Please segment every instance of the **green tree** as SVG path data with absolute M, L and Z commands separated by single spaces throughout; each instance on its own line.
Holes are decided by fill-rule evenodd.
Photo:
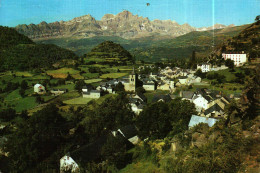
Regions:
M 26 90 L 28 87 L 28 83 L 24 80 L 23 80 L 20 85 L 21 89 Z
M 234 61 L 230 59 L 227 59 L 225 62 L 225 64 L 228 68 L 233 69 L 234 69 Z
M 67 135 L 68 131 L 66 124 L 66 120 L 59 114 L 58 109 L 55 105 L 48 105 L 47 107 L 39 111 L 34 113 L 28 120 L 23 120 L 18 124 L 16 124 L 16 129 L 13 134 L 9 136 L 4 148 L 5 152 L 9 152 L 8 157 L 11 161 L 12 172 L 25 172 L 31 170 L 39 165 L 53 154 L 59 147 L 62 142 L 64 142 L 65 136 Z
M 201 69 L 198 69 L 195 73 L 195 75 L 202 78 L 202 79 L 206 77 L 206 73 L 202 73 Z
M 122 136 L 118 135 L 117 137 L 110 135 L 107 140 L 106 144 L 102 147 L 101 151 L 101 155 L 103 160 L 107 160 L 110 165 L 115 165 L 118 169 L 122 169 L 124 167 L 130 162 L 131 162 L 131 154 L 130 156 L 127 152 L 128 147 L 126 141 L 126 139 Z
M 25 97 L 25 90 L 24 89 L 20 89 L 19 92 L 19 94 L 22 96 L 20 97 Z
M 169 108 L 167 103 L 163 102 L 157 102 L 151 104 L 144 108 L 144 109 L 137 118 L 136 123 L 136 124 L 139 129 L 140 133 L 140 137 L 144 138 L 149 137 L 156 138 L 154 139 L 163 138 L 171 131 L 171 122 L 169 114 Z
M 124 86 L 120 81 L 115 87 L 114 89 L 116 93 L 120 92 L 124 92 L 125 91 Z
M 36 95 L 36 101 L 35 99 L 36 103 L 40 104 L 44 102 L 43 97 L 42 99 L 40 95 Z
M 75 89 L 80 93 L 82 90 L 83 86 L 85 86 L 85 84 L 84 80 L 78 80 L 75 85 Z

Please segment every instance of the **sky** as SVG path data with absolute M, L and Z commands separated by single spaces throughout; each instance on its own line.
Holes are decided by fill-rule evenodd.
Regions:
M 30 24 L 32 23 L 37 24 L 43 21 L 48 23 L 62 20 L 67 21 L 77 17 L 89 14 L 99 21 L 105 14 L 118 14 L 124 10 L 128 10 L 135 15 L 147 17 L 151 20 L 157 19 L 164 20 L 173 20 L 181 24 L 187 23 L 194 27 L 198 27 L 211 26 L 216 23 L 227 25 L 233 24 L 238 25 L 248 24 L 254 22 L 255 17 L 260 14 L 260 0 L 0 0 L 0 25 L 13 27 L 19 24 Z M 147 5 L 148 2 L 151 5 Z

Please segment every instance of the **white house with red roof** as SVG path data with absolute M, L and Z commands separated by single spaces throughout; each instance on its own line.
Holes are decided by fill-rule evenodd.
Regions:
M 42 94 L 46 93 L 45 87 L 43 85 L 39 84 L 35 84 L 34 87 L 34 92 L 40 94 Z

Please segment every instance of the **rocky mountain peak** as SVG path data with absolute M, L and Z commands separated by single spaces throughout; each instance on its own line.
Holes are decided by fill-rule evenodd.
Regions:
M 106 14 L 102 17 L 101 21 L 103 21 L 110 20 L 115 18 L 115 15 L 111 14 Z
M 128 19 L 132 17 L 134 15 L 132 13 L 126 10 L 124 10 L 124 11 L 117 14 L 116 17 L 120 17 L 126 19 Z
M 66 37 L 71 36 L 83 37 L 104 36 L 117 36 L 128 39 L 129 38 L 137 38 L 150 36 L 154 34 L 166 35 L 172 37 L 183 35 L 196 30 L 196 28 L 192 27 L 188 24 L 179 25 L 177 22 L 170 20 L 160 20 L 158 19 L 151 21 L 146 17 L 134 15 L 129 11 L 125 10 L 115 15 L 111 14 L 105 14 L 101 20 L 97 20 L 89 14 L 79 17 L 73 18 L 72 20 L 49 23 L 44 22 L 44 21 L 37 25 L 33 24 L 27 25 L 19 25 L 15 27 L 17 31 L 33 39 L 62 36 Z M 226 27 L 219 24 L 215 26 L 215 28 Z M 210 28 L 205 28 L 206 31 Z

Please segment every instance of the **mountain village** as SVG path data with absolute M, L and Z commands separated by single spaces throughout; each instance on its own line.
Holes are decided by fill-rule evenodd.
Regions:
M 171 20 L 151 20 L 125 10 L 117 15 L 105 14 L 100 21 L 89 15 L 77 17 L 72 20 L 48 23 L 44 22 L 37 24 L 24 24 L 13 27 L 0 26 L 0 172 L 58 172 L 62 173 L 97 172 L 106 173 L 118 172 L 122 173 L 149 172 L 167 173 L 178 172 L 192 173 L 197 172 L 259 172 L 260 119 L 259 114 L 260 86 L 260 54 L 260 16 L 256 17 L 254 23 L 239 26 L 218 24 L 208 27 L 195 28 L 186 23 L 180 24 Z M 146 7 L 150 8 L 151 3 L 146 3 Z

